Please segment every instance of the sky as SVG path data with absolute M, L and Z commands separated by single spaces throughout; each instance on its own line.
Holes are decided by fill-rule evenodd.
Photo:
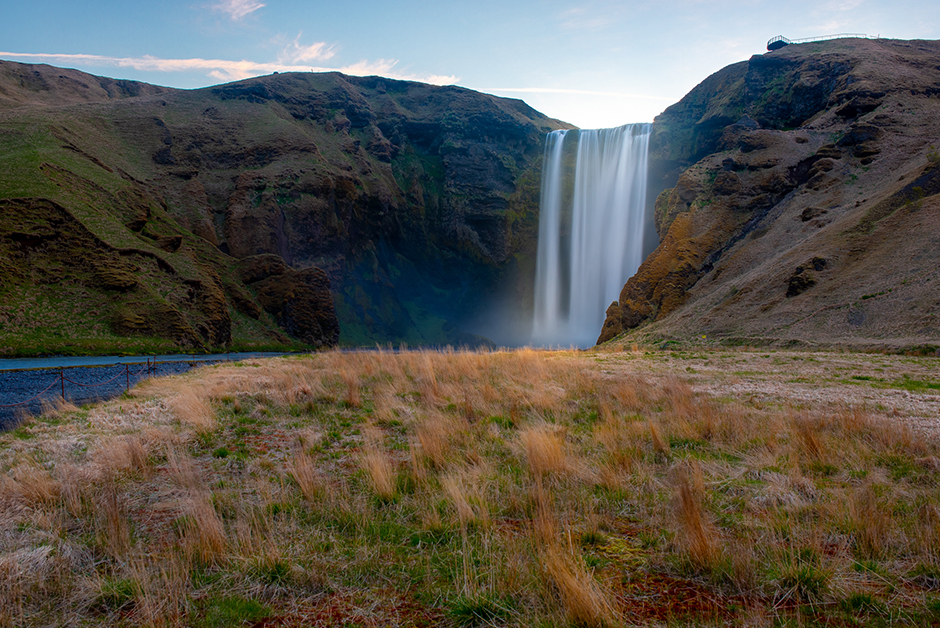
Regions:
M 618 0 L 372 0 L 138 0 L 31 0 L 27 3 L 4 0 L 0 34 L 0 59 L 73 68 L 94 74 L 189 89 L 285 71 L 331 71 L 456 85 L 501 96 L 521 99 L 545 114 L 586 129 L 649 121 L 711 74 L 725 66 L 765 52 L 767 39 L 780 34 L 792 39 L 843 33 L 856 33 L 899 39 L 940 39 L 940 3 L 935 0 L 741 0 Z

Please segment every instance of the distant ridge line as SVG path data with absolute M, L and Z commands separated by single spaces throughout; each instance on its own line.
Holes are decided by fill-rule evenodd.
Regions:
M 768 41 L 767 46 L 768 51 L 776 50 L 791 44 L 795 44 L 808 43 L 835 39 L 844 38 L 880 39 L 880 35 L 876 36 L 870 36 L 865 34 L 849 33 L 838 34 L 814 37 L 791 40 L 781 35 L 776 36 Z

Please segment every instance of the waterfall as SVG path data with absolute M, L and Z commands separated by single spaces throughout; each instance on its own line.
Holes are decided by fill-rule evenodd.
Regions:
M 552 132 L 546 138 L 542 177 L 533 328 L 533 342 L 538 345 L 587 347 L 594 344 L 601 331 L 607 306 L 617 299 L 626 280 L 635 273 L 642 261 L 649 125 L 644 123 L 608 129 Z

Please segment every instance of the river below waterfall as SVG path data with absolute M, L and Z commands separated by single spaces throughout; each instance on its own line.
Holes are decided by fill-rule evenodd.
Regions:
M 285 354 L 256 352 L 203 355 L 117 356 L 94 356 L 0 359 L 0 431 L 15 427 L 23 416 L 40 414 L 43 404 L 63 395 L 72 403 L 80 405 L 114 398 L 146 378 L 183 373 L 198 365 L 259 357 L 271 357 Z

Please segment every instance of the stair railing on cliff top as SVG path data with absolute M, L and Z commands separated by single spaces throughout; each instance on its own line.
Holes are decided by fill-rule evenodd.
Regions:
M 781 48 L 787 45 L 794 44 L 808 43 L 843 38 L 879 39 L 881 35 L 875 36 L 871 36 L 863 34 L 842 33 L 844 34 L 838 34 L 807 38 L 791 40 L 781 35 L 779 35 L 769 40 L 767 44 L 767 49 L 771 51 Z

